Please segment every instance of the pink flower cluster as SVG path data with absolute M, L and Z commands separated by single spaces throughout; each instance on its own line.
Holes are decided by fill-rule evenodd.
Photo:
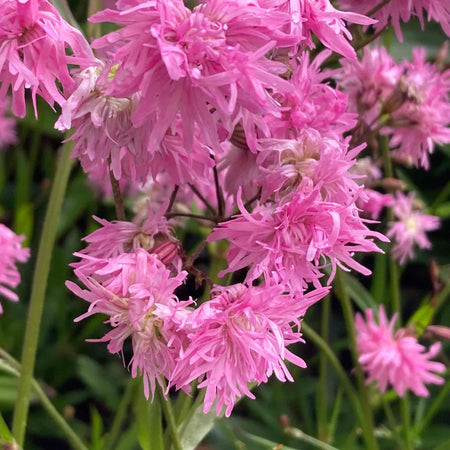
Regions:
M 398 159 L 429 169 L 429 154 L 433 152 L 435 144 L 450 143 L 450 104 L 449 100 L 450 90 L 450 69 L 440 73 L 436 66 L 425 61 L 425 53 L 423 49 L 414 49 L 413 61 L 395 62 L 383 47 L 370 49 L 366 47 L 362 61 L 341 60 L 342 68 L 339 77 L 344 92 L 348 93 L 351 109 L 359 114 L 369 127 L 374 129 L 380 126 L 382 134 L 390 135 L 390 145 Z M 387 121 L 383 116 L 388 114 Z
M 68 64 L 86 64 L 93 59 L 92 51 L 80 31 L 72 27 L 62 19 L 56 8 L 46 0 L 0 0 L 0 7 L 1 13 L 0 22 L 0 98 L 4 98 L 10 87 L 12 92 L 12 112 L 19 117 L 24 117 L 26 111 L 25 98 L 25 89 L 30 89 L 36 115 L 36 96 L 40 94 L 52 107 L 54 103 L 62 104 L 66 99 L 58 88 L 57 81 L 61 84 L 65 92 L 72 88 L 75 84 L 69 73 Z M 69 45 L 74 54 L 68 57 L 65 50 Z
M 18 296 L 10 289 L 16 287 L 20 282 L 20 275 L 16 266 L 18 262 L 25 263 L 29 257 L 29 249 L 21 247 L 21 242 L 26 238 L 16 235 L 12 230 L 0 223 L 0 295 L 5 297 L 13 301 L 18 301 Z M 0 315 L 3 311 L 0 303 Z
M 443 384 L 445 380 L 434 373 L 445 372 L 445 366 L 441 363 L 430 360 L 440 352 L 440 343 L 434 343 L 428 351 L 422 346 L 408 329 L 401 329 L 394 331 L 396 315 L 389 322 L 384 309 L 382 305 L 378 312 L 378 321 L 374 317 L 374 311 L 370 309 L 366 311 L 366 321 L 359 312 L 356 317 L 357 343 L 360 356 L 359 361 L 368 375 L 367 383 L 375 381 L 378 389 L 383 393 L 390 385 L 402 397 L 408 388 L 419 396 L 428 396 L 429 392 L 424 385 L 429 383 L 438 384 Z

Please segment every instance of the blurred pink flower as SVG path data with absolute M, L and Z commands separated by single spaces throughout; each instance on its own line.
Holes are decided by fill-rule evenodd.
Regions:
M 187 307 L 192 301 L 180 302 L 173 291 L 182 284 L 187 274 L 182 271 L 173 278 L 170 272 L 158 258 L 142 249 L 137 249 L 133 252 L 122 254 L 108 260 L 100 260 L 97 268 L 91 276 L 87 276 L 78 268 L 74 272 L 87 289 L 83 290 L 73 282 L 67 281 L 66 285 L 74 294 L 90 303 L 88 312 L 77 318 L 76 322 L 97 313 L 109 315 L 107 322 L 113 328 L 104 337 L 91 341 L 108 342 L 108 350 L 112 353 L 122 352 L 125 339 L 132 337 L 133 356 L 130 362 L 132 376 L 143 375 L 144 391 L 147 398 L 154 393 L 156 382 L 163 386 L 162 376 L 170 379 L 177 357 L 186 338 L 185 334 L 178 329 L 191 312 Z
M 414 255 L 414 245 L 417 244 L 420 248 L 427 249 L 431 248 L 431 243 L 424 232 L 438 229 L 440 225 L 440 221 L 438 217 L 425 214 L 415 207 L 414 201 L 415 199 L 415 194 L 411 193 L 407 196 L 401 192 L 397 192 L 394 200 L 393 209 L 397 221 L 389 223 L 390 228 L 387 233 L 387 237 L 394 238 L 393 255 L 401 264 L 405 263 L 407 259 L 412 259 Z
M 407 389 L 411 389 L 417 396 L 428 396 L 429 393 L 425 386 L 426 383 L 443 384 L 445 380 L 432 372 L 445 372 L 445 365 L 430 360 L 440 352 L 440 343 L 433 344 L 428 351 L 417 340 L 407 329 L 400 329 L 394 332 L 394 328 L 396 320 L 396 315 L 388 322 L 383 306 L 379 306 L 378 321 L 374 321 L 374 312 L 370 309 L 366 311 L 366 321 L 359 312 L 356 316 L 357 345 L 360 354 L 359 361 L 363 368 L 368 374 L 367 383 L 374 381 L 381 392 L 385 392 L 389 383 L 400 396 L 404 395 Z
M 440 23 L 442 28 L 447 35 L 450 36 L 450 4 L 445 0 L 390 0 L 371 16 L 378 21 L 374 26 L 377 31 L 385 28 L 391 23 L 400 41 L 403 40 L 401 29 L 400 22 L 408 22 L 413 17 L 418 17 L 423 30 L 425 15 L 428 21 L 432 20 Z M 339 0 L 339 5 L 343 10 L 367 14 L 382 3 L 380 0 Z
M 300 328 L 300 316 L 304 315 L 308 306 L 324 297 L 329 290 L 325 288 L 320 288 L 300 297 L 284 293 L 284 288 L 280 285 L 251 287 L 241 284 L 224 287 L 217 286 L 212 292 L 212 298 L 198 307 L 189 317 L 188 326 L 190 330 L 188 334 L 189 343 L 178 359 L 171 383 L 180 389 L 199 377 L 200 381 L 198 388 L 207 387 L 204 403 L 204 413 L 209 412 L 215 400 L 217 416 L 221 413 L 223 406 L 226 406 L 225 416 L 229 417 L 236 400 L 244 394 L 254 400 L 254 395 L 249 391 L 248 384 L 254 382 L 265 383 L 273 373 L 281 381 L 293 381 L 284 360 L 288 361 L 300 367 L 307 367 L 304 361 L 286 349 L 287 345 L 297 342 L 303 342 L 301 335 L 294 327 Z
M 398 157 L 409 160 L 416 166 L 421 166 L 428 170 L 429 166 L 428 156 L 433 152 L 435 144 L 443 144 L 450 143 L 450 104 L 449 100 L 450 92 L 450 69 L 440 73 L 436 66 L 425 61 L 425 51 L 421 48 L 415 48 L 413 62 L 405 61 L 401 66 L 404 73 L 401 79 L 401 89 L 406 95 L 406 100 L 401 107 L 392 113 L 386 127 L 382 128 L 381 133 L 391 135 L 390 146 Z
M 74 84 L 68 70 L 68 64 L 85 65 L 94 58 L 89 45 L 80 31 L 74 28 L 64 21 L 55 7 L 46 0 L 0 0 L 0 83 L 0 98 L 4 98 L 10 86 L 12 91 L 12 112 L 19 117 L 24 117 L 26 112 L 25 99 L 25 88 L 30 89 L 36 115 L 36 95 L 41 95 L 52 107 L 55 102 L 62 105 L 64 98 L 56 84 L 60 82 L 64 90 L 70 90 Z M 73 56 L 66 56 L 66 49 L 69 45 L 73 52 Z
M 17 236 L 14 232 L 4 225 L 0 223 L 0 295 L 5 297 L 13 301 L 18 301 L 18 296 L 9 288 L 15 288 L 20 282 L 20 275 L 15 263 L 19 262 L 23 263 L 28 260 L 30 253 L 29 249 L 21 247 L 21 242 L 26 238 L 23 236 Z M 2 307 L 0 303 L 0 315 L 3 311 Z

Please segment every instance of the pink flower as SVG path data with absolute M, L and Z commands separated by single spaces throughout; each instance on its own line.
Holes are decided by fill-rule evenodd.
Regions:
M 404 395 L 407 389 L 411 389 L 417 396 L 428 396 L 429 392 L 424 385 L 428 383 L 441 384 L 445 383 L 443 379 L 432 372 L 445 372 L 445 365 L 430 360 L 440 352 L 440 343 L 433 344 L 428 351 L 417 340 L 407 329 L 400 329 L 394 332 L 394 328 L 396 320 L 396 315 L 388 322 L 383 306 L 380 306 L 378 314 L 378 324 L 374 319 L 374 312 L 370 309 L 366 311 L 366 321 L 359 312 L 356 316 L 357 344 L 360 355 L 359 361 L 363 368 L 368 374 L 367 383 L 374 381 L 381 392 L 385 392 L 389 383 L 400 396 Z
M 107 321 L 113 329 L 97 341 L 108 342 L 108 350 L 112 353 L 122 352 L 125 340 L 131 336 L 133 351 L 133 356 L 130 363 L 132 376 L 136 377 L 140 373 L 143 377 L 145 395 L 148 399 L 151 391 L 153 397 L 156 382 L 163 386 L 162 377 L 170 378 L 175 365 L 175 359 L 183 346 L 186 335 L 177 329 L 186 321 L 190 311 L 187 307 L 192 301 L 180 302 L 173 291 L 182 284 L 187 274 L 181 271 L 175 278 L 159 259 L 142 249 L 137 249 L 133 252 L 122 254 L 108 260 L 99 260 L 97 269 L 88 277 L 81 271 L 75 269 L 75 273 L 87 289 L 83 290 L 73 282 L 67 281 L 66 285 L 74 294 L 90 303 L 88 312 L 77 318 L 76 322 L 97 313 L 109 315 Z
M 9 289 L 14 288 L 20 283 L 20 275 L 16 265 L 17 261 L 23 263 L 27 261 L 30 254 L 29 249 L 21 247 L 21 242 L 26 238 L 23 236 L 19 236 L 4 225 L 0 223 L 0 295 L 1 295 L 13 301 L 18 301 L 18 296 Z M 0 303 L 0 315 L 3 311 L 2 307 Z
M 55 7 L 46 0 L 0 0 L 0 8 L 2 12 L 0 19 L 0 98 L 4 98 L 10 86 L 12 90 L 12 112 L 19 117 L 24 117 L 26 112 L 25 101 L 25 88 L 30 88 L 36 115 L 36 95 L 41 95 L 52 107 L 55 102 L 62 104 L 64 99 L 56 84 L 58 80 L 65 90 L 70 90 L 74 83 L 69 74 L 68 64 L 84 64 L 93 59 L 92 51 L 81 33 L 63 20 Z M 75 56 L 66 56 L 66 49 L 69 45 Z
M 347 41 L 352 39 L 352 35 L 346 27 L 344 21 L 365 25 L 374 24 L 374 20 L 364 16 L 350 12 L 342 12 L 334 8 L 329 0 L 259 0 L 260 4 L 268 8 L 289 12 L 292 16 L 290 28 L 290 33 L 303 39 L 306 45 L 311 48 L 315 48 L 312 37 L 313 32 L 321 43 L 332 50 L 349 58 L 356 58 L 356 54 L 353 48 Z
M 427 215 L 420 211 L 414 201 L 416 196 L 412 192 L 407 196 L 397 191 L 393 208 L 395 216 L 398 220 L 389 224 L 390 226 L 387 236 L 395 240 L 393 248 L 393 255 L 401 264 L 405 263 L 407 259 L 412 259 L 414 255 L 414 245 L 417 244 L 420 248 L 427 249 L 431 248 L 431 243 L 424 232 L 439 229 L 440 222 L 438 217 Z
M 282 93 L 292 89 L 290 84 L 278 76 L 285 71 L 285 65 L 269 60 L 265 55 L 277 45 L 290 45 L 295 40 L 279 30 L 291 19 L 288 14 L 271 11 L 237 0 L 210 0 L 195 7 L 192 11 L 185 7 L 182 0 L 155 0 L 141 3 L 135 7 L 121 11 L 105 10 L 93 16 L 91 20 L 96 22 L 109 21 L 124 27 L 95 41 L 94 47 L 109 52 L 120 67 L 107 94 L 122 97 L 133 95 L 140 91 L 142 95 L 133 116 L 135 126 L 146 124 L 150 118 L 153 124 L 149 140 L 151 148 L 158 145 L 180 115 L 183 129 L 184 145 L 190 150 L 196 125 L 204 134 L 204 143 L 212 147 L 218 147 L 218 127 L 232 133 L 232 121 L 240 109 L 256 114 L 269 113 L 279 114 L 279 106 L 271 97 L 267 89 L 276 89 Z
M 406 95 L 406 100 L 401 107 L 392 113 L 386 127 L 380 131 L 385 134 L 391 134 L 390 146 L 395 149 L 396 155 L 402 159 L 408 159 L 416 166 L 429 167 L 428 155 L 433 152 L 435 144 L 443 144 L 450 143 L 450 104 L 449 100 L 450 90 L 450 70 L 440 73 L 436 66 L 425 62 L 425 49 L 415 48 L 413 62 L 403 62 L 404 75 L 401 80 L 401 89 Z
M 260 179 L 260 183 L 263 187 L 263 199 L 267 198 L 275 192 L 285 195 L 298 187 L 302 181 L 312 183 L 313 187 L 320 185 L 321 200 L 343 204 L 351 202 L 360 188 L 354 180 L 355 176 L 348 171 L 356 162 L 355 157 L 365 146 L 360 146 L 348 151 L 349 138 L 341 142 L 330 138 L 322 138 L 318 132 L 313 129 L 309 129 L 298 135 L 296 139 L 260 139 L 259 144 L 259 153 L 257 162 L 263 175 Z
M 344 91 L 348 95 L 350 111 L 356 112 L 362 116 L 368 124 L 377 125 L 373 121 L 377 119 L 379 114 L 380 102 L 385 100 L 390 96 L 398 81 L 402 73 L 402 68 L 392 58 L 383 47 L 370 49 L 372 48 L 365 46 L 362 60 L 353 59 L 355 60 L 341 59 L 342 68 L 336 71 L 336 77 Z
M 204 413 L 209 412 L 215 400 L 217 416 L 226 404 L 226 417 L 230 415 L 236 400 L 243 395 L 254 398 L 247 385 L 253 382 L 265 383 L 273 373 L 281 381 L 294 381 L 284 361 L 286 360 L 300 367 L 307 367 L 304 361 L 286 349 L 287 345 L 297 342 L 303 342 L 300 332 L 293 329 L 301 327 L 299 317 L 303 316 L 308 306 L 324 297 L 329 290 L 323 288 L 310 292 L 302 298 L 283 293 L 283 287 L 279 285 L 255 287 L 247 287 L 241 283 L 226 287 L 216 287 L 213 291 L 211 300 L 204 303 L 192 313 L 189 319 L 189 343 L 178 359 L 171 383 L 179 388 L 185 387 L 193 380 L 200 378 L 199 388 L 207 387 L 204 403 Z
M 6 99 L 0 99 L 0 151 L 11 145 L 16 143 L 17 139 L 16 130 L 15 131 L 16 121 L 12 118 L 7 116 L 7 111 L 9 108 L 9 101 Z
M 375 237 L 386 242 L 385 237 L 379 233 L 370 231 L 359 217 L 353 202 L 345 205 L 320 200 L 320 185 L 308 193 L 300 190 L 293 195 L 291 199 L 278 204 L 259 205 L 250 214 L 238 198 L 239 209 L 241 213 L 228 222 L 221 223 L 208 237 L 209 241 L 226 239 L 231 243 L 227 254 L 228 268 L 218 276 L 250 266 L 246 281 L 256 280 L 262 273 L 267 280 L 275 277 L 297 292 L 301 292 L 308 282 L 312 282 L 318 287 L 323 268 L 331 264 L 332 272 L 328 282 L 330 283 L 338 266 L 348 270 L 347 266 L 366 275 L 372 273 L 354 259 L 355 252 L 371 252 L 380 250 L 370 237 Z
M 293 91 L 286 93 L 274 93 L 274 97 L 282 106 L 283 113 L 280 118 L 268 115 L 265 119 L 269 126 L 272 137 L 282 139 L 295 139 L 303 130 L 313 129 L 318 131 L 322 136 L 341 140 L 343 133 L 352 129 L 356 124 L 356 115 L 347 112 L 348 96 L 323 81 L 328 77 L 333 76 L 335 71 L 321 71 L 320 66 L 329 55 L 331 51 L 323 51 L 311 63 L 309 59 L 309 52 L 304 52 L 298 60 L 290 62 L 293 66 L 293 73 L 290 81 L 294 87 Z
M 424 26 L 424 15 L 427 16 L 428 21 L 432 20 L 440 23 L 445 33 L 450 37 L 450 6 L 447 1 L 437 0 L 390 0 L 373 15 L 373 18 L 377 20 L 374 26 L 376 31 L 381 30 L 386 27 L 391 23 L 400 41 L 403 40 L 401 29 L 400 22 L 408 22 L 413 17 L 418 17 L 423 29 Z M 366 14 L 382 3 L 378 0 L 340 0 L 339 3 L 342 9 Z
M 395 202 L 393 196 L 389 194 L 383 194 L 377 191 L 370 189 L 363 189 L 364 196 L 360 197 L 360 198 L 357 204 L 364 212 L 370 215 L 372 219 L 377 220 L 381 213 L 382 209 L 388 206 L 392 206 Z
M 140 98 L 140 93 L 127 97 L 117 97 L 105 94 L 115 76 L 118 69 L 99 62 L 97 66 L 89 67 L 74 76 L 78 86 L 62 107 L 62 114 L 54 127 L 62 131 L 74 128 L 76 132 L 69 138 L 75 141 L 73 156 L 78 157 L 84 170 L 100 185 L 109 185 L 110 169 L 114 176 L 124 187 L 130 184 L 145 183 L 151 174 L 155 179 L 160 172 L 166 171 L 174 184 L 181 184 L 186 182 L 205 178 L 205 174 L 212 165 L 209 149 L 200 143 L 198 131 L 193 137 L 194 143 L 190 152 L 183 147 L 183 137 L 180 133 L 181 124 L 176 122 L 163 138 L 157 147 L 150 148 L 148 143 L 150 123 L 137 127 L 133 125 L 132 118 Z

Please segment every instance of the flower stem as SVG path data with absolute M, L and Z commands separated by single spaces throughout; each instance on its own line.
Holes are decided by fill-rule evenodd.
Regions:
M 334 353 L 327 343 L 311 328 L 303 320 L 301 327 L 302 332 L 321 350 L 332 366 L 340 380 L 342 388 L 346 393 L 353 406 L 356 415 L 361 424 L 363 430 L 366 428 L 360 402 L 357 394 L 342 366 Z
M 407 391 L 400 400 L 400 406 L 402 419 L 403 431 L 405 442 L 405 450 L 412 450 L 413 448 L 410 437 L 411 437 L 410 432 L 411 425 L 410 422 L 410 409 L 408 393 Z
M 130 379 L 126 387 L 122 397 L 118 408 L 114 418 L 112 426 L 110 432 L 107 437 L 104 446 L 104 450 L 112 450 L 118 438 L 123 424 L 126 418 L 126 414 L 127 410 L 132 398 L 133 391 L 135 384 L 135 379 Z
M 327 442 L 329 433 L 327 419 L 327 359 L 323 352 L 319 352 L 319 385 L 317 397 L 317 430 L 319 439 Z M 330 305 L 330 299 L 328 295 L 322 302 L 321 321 L 321 336 L 325 342 L 328 342 L 329 333 Z
M 168 427 L 170 433 L 172 445 L 174 450 L 182 450 L 179 433 L 178 433 L 176 420 L 169 397 L 168 399 L 164 398 L 163 389 L 165 390 L 165 388 L 158 389 L 160 400 Z
M 19 446 L 23 446 L 29 407 L 29 399 L 33 377 L 42 314 L 52 254 L 56 238 L 57 227 L 72 165 L 71 156 L 73 142 L 67 142 L 62 147 L 48 204 L 40 241 L 33 280 L 28 316 L 26 325 L 22 356 L 22 366 L 13 418 L 13 434 Z
M 63 416 L 59 413 L 37 381 L 33 378 L 31 382 L 32 388 L 39 398 L 42 405 L 49 415 L 59 427 L 61 430 L 67 437 L 71 445 L 74 450 L 88 450 L 87 446 L 82 441 L 66 421 Z M 2 364 L 0 358 L 0 368 L 5 372 L 17 377 L 20 377 L 21 373 L 21 366 L 14 358 L 2 349 L 0 349 L 0 357 L 7 362 L 8 365 Z
M 364 436 L 366 440 L 367 448 L 372 449 L 377 449 L 378 447 L 375 436 L 373 418 L 363 374 L 358 358 L 358 353 L 356 341 L 356 333 L 354 321 L 354 314 L 351 302 L 344 285 L 342 276 L 341 269 L 338 269 L 336 275 L 336 292 L 341 304 L 348 334 L 349 335 L 350 345 L 360 397 L 363 411 L 364 421 L 366 425 L 366 432 Z
M 447 398 L 447 397 L 450 392 L 450 379 L 448 379 L 444 387 L 440 391 L 426 411 L 425 415 L 416 429 L 417 434 L 420 435 L 429 423 L 430 423 L 434 416 L 439 410 L 442 404 Z

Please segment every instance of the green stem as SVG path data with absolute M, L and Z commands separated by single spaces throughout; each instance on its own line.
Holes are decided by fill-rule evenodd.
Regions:
M 23 447 L 29 407 L 29 398 L 31 389 L 42 315 L 51 259 L 56 238 L 57 226 L 72 165 L 70 157 L 74 143 L 68 142 L 63 145 L 58 163 L 47 209 L 40 241 L 33 280 L 29 309 L 24 338 L 22 358 L 22 369 L 18 387 L 13 419 L 13 434 L 19 446 Z
M 118 438 L 123 424 L 126 418 L 126 413 L 129 405 L 132 398 L 133 391 L 135 384 L 135 379 L 130 379 L 126 387 L 117 411 L 114 418 L 109 435 L 107 437 L 104 446 L 104 450 L 113 450 L 116 442 Z
M 299 440 L 309 444 L 314 447 L 319 449 L 326 450 L 338 450 L 337 448 L 330 445 L 305 433 L 299 429 L 295 428 L 288 428 L 284 431 L 291 436 Z
M 431 421 L 435 415 L 439 410 L 442 404 L 447 398 L 447 397 L 450 392 L 450 379 L 449 379 L 436 397 L 431 404 L 427 410 L 424 417 L 419 424 L 416 429 L 417 434 L 420 435 L 426 427 Z
M 410 432 L 411 425 L 410 420 L 410 409 L 408 393 L 406 392 L 400 400 L 400 406 L 402 419 L 403 431 L 405 443 L 405 450 L 412 450 L 413 448 L 410 437 L 411 437 Z
M 169 398 L 165 398 L 161 387 L 158 392 L 166 421 L 167 423 L 171 438 L 172 445 L 175 450 L 182 450 L 181 442 L 180 441 L 180 437 L 178 433 L 176 420 L 172 408 L 171 403 Z
M 366 427 L 364 420 L 360 402 L 359 401 L 358 396 L 350 380 L 335 354 L 326 342 L 311 328 L 303 320 L 301 327 L 302 333 L 316 345 L 323 353 L 335 371 L 340 380 L 343 389 L 351 402 L 357 417 L 360 422 L 363 429 Z
M 389 404 L 383 396 L 382 395 L 381 401 L 389 426 L 396 441 L 400 446 L 400 449 L 403 444 L 401 440 L 398 435 L 397 429 L 397 425 L 394 414 Z
M 354 319 L 354 312 L 351 302 L 344 285 L 341 272 L 341 269 L 338 269 L 336 275 L 336 292 L 341 304 L 343 312 L 350 343 L 350 347 L 354 365 L 358 388 L 360 395 L 364 419 L 366 426 L 366 431 L 365 435 L 366 443 L 369 449 L 377 449 L 378 447 L 375 436 L 374 429 L 374 423 L 363 372 L 359 362 L 359 356 L 356 341 L 356 333 Z
M 317 397 L 317 422 L 318 429 L 317 429 L 319 440 L 328 441 L 327 405 L 327 359 L 323 352 L 319 352 L 319 385 Z M 329 333 L 330 305 L 330 299 L 328 295 L 322 302 L 321 323 L 321 335 L 324 341 L 328 343 Z
M 49 415 L 59 427 L 61 430 L 67 437 L 71 445 L 74 450 L 88 450 L 88 448 L 82 441 L 66 421 L 63 416 L 59 413 L 37 381 L 33 377 L 30 385 L 39 398 L 42 405 Z M 21 375 L 21 367 L 19 363 L 6 352 L 0 348 L 0 357 L 4 359 L 8 364 L 2 364 L 0 359 L 0 369 L 7 373 L 19 378 Z

